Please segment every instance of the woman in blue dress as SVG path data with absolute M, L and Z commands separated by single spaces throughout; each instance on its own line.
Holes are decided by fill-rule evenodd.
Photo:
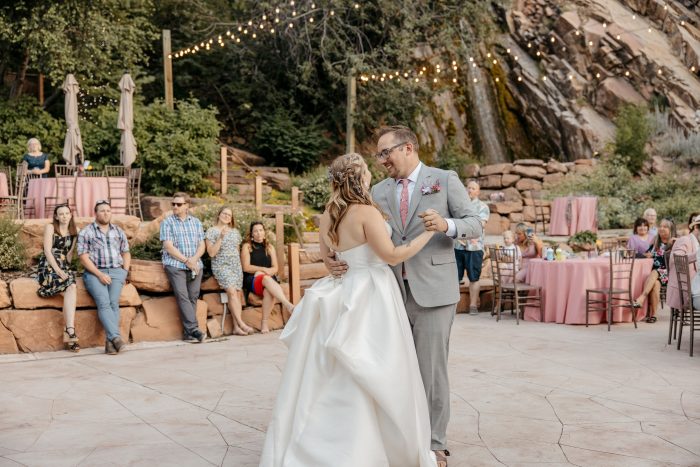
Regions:
M 23 156 L 22 161 L 27 163 L 28 172 L 34 174 L 40 174 L 42 178 L 46 178 L 50 170 L 50 164 L 49 155 L 42 152 L 41 143 L 37 138 L 30 138 L 27 143 L 27 153 Z

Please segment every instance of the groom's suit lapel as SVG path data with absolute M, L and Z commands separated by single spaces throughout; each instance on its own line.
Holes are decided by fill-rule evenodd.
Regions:
M 421 188 L 425 185 L 427 177 L 429 179 L 429 169 L 423 164 L 419 172 L 417 180 L 412 193 L 411 200 L 407 217 L 406 221 L 406 225 L 408 225 L 413 217 L 422 197 L 422 193 Z
M 386 180 L 385 189 L 385 195 L 387 199 L 387 203 L 389 207 L 391 213 L 392 227 L 398 228 L 403 234 L 403 227 L 401 224 L 401 220 L 399 208 L 396 193 L 396 183 L 397 183 L 394 179 L 390 178 Z

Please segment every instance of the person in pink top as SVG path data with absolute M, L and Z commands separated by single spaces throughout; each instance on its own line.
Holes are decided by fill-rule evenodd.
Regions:
M 697 252 L 700 248 L 700 213 L 695 212 L 689 217 L 688 226 L 690 233 L 678 239 L 673 246 L 669 263 L 669 279 L 667 289 L 666 301 L 671 308 L 681 309 L 681 300 L 674 259 L 675 254 L 683 255 L 684 254 L 688 256 L 690 274 L 691 279 L 697 274 Z
M 649 233 L 649 224 L 647 220 L 643 218 L 636 218 L 633 229 L 633 234 L 629 239 L 627 243 L 627 250 L 634 250 L 637 258 L 644 258 L 653 241 L 653 237 Z

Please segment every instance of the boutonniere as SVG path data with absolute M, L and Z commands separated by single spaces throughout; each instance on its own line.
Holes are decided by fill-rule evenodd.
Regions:
M 428 195 L 436 193 L 441 191 L 441 187 L 439 181 L 439 180 L 434 183 L 435 184 L 429 185 L 431 184 L 421 186 L 421 194 L 424 195 Z

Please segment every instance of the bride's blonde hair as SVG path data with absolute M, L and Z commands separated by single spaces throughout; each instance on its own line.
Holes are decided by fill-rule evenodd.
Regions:
M 330 217 L 331 225 L 328 234 L 333 243 L 338 244 L 338 226 L 348 211 L 351 205 L 356 204 L 371 205 L 379 210 L 378 206 L 372 201 L 368 188 L 363 185 L 362 177 L 366 164 L 361 156 L 355 152 L 337 157 L 330 165 L 328 175 L 332 190 L 326 209 Z

